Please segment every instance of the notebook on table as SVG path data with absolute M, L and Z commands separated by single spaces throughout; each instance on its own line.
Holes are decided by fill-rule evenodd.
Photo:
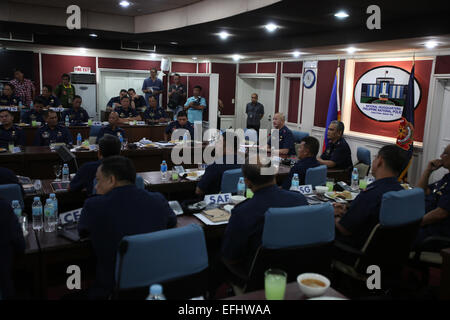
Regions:
M 69 187 L 70 183 L 71 182 L 65 181 L 53 181 L 55 182 L 51 182 L 51 186 L 54 192 L 56 192 L 67 191 Z

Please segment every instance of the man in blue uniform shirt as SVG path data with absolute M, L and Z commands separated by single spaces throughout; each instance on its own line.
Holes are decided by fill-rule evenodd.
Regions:
M 73 107 L 68 110 L 63 112 L 61 117 L 61 121 L 64 122 L 67 115 L 69 118 L 70 125 L 80 125 L 86 122 L 88 122 L 89 118 L 89 116 L 86 110 L 82 107 L 81 108 L 82 99 L 79 95 L 75 95 L 73 99 L 72 106 Z
M 240 203 L 233 208 L 223 239 L 222 248 L 222 256 L 225 263 L 229 265 L 239 265 L 248 270 L 256 252 L 262 241 L 262 236 L 264 225 L 265 213 L 270 208 L 276 208 L 293 207 L 307 205 L 307 200 L 302 194 L 281 189 L 276 184 L 276 180 L 274 175 L 261 175 L 261 167 L 267 167 L 271 164 L 264 166 L 259 163 L 257 164 L 246 164 L 242 166 L 243 175 L 246 186 L 252 190 L 255 196 Z
M 424 189 L 426 204 L 426 213 L 423 218 L 422 222 L 422 226 L 417 237 L 416 244 L 421 244 L 427 237 L 434 236 L 450 237 L 450 173 L 448 173 L 440 180 L 432 184 L 428 184 L 431 173 L 440 168 L 445 168 L 446 170 L 450 170 L 450 145 L 448 145 L 439 158 L 428 163 L 427 167 L 419 180 L 418 187 Z M 439 250 L 440 248 L 433 248 Z
M 120 124 L 121 123 L 127 122 L 135 120 L 141 121 L 141 118 L 137 111 L 131 108 L 130 102 L 130 98 L 128 96 L 124 96 L 121 100 L 121 106 L 116 108 L 115 110 L 118 114 L 120 119 L 119 120 Z
M 117 112 L 111 112 L 108 119 L 109 124 L 108 125 L 101 128 L 97 136 L 96 144 L 97 143 L 98 143 L 100 138 L 102 138 L 105 134 L 109 134 L 113 135 L 117 137 L 119 136 L 119 133 L 124 139 L 125 137 L 125 131 L 121 128 L 118 126 L 119 122 L 119 116 Z
M 296 162 L 296 163 L 290 170 L 288 178 L 286 178 L 282 185 L 283 189 L 288 190 L 291 188 L 292 178 L 295 173 L 298 174 L 300 186 L 305 184 L 306 171 L 310 168 L 318 167 L 320 164 L 316 159 L 320 144 L 318 140 L 314 137 L 308 136 L 303 139 L 299 145 L 299 149 L 298 156 L 300 160 Z
M 52 110 L 48 110 L 45 116 L 46 124 L 37 130 L 34 140 L 33 145 L 38 146 L 48 146 L 53 143 L 60 143 L 73 144 L 72 136 L 70 132 L 66 127 L 58 125 L 58 120 L 57 113 Z
M 169 118 L 163 108 L 158 106 L 156 97 L 152 95 L 152 96 L 149 97 L 149 106 L 146 110 L 143 115 L 145 121 L 150 123 L 167 122 L 169 121 Z
M 145 79 L 142 86 L 142 90 L 145 94 L 145 100 L 148 105 L 148 99 L 150 95 L 154 95 L 157 99 L 158 104 L 159 106 L 159 95 L 164 91 L 164 87 L 162 82 L 161 80 L 157 78 L 157 72 L 156 68 L 152 68 L 150 71 L 150 77 Z
M 278 149 L 280 155 L 296 155 L 295 148 L 294 138 L 291 130 L 285 126 L 285 117 L 283 113 L 276 113 L 273 118 L 273 125 L 275 129 L 278 129 L 279 137 L 279 145 Z M 269 135 L 267 143 L 270 149 L 272 142 L 271 139 L 271 135 Z
M 14 118 L 12 114 L 9 110 L 4 109 L 0 111 L 0 123 L 1 121 L 0 130 L 0 148 L 8 148 L 9 142 L 13 142 L 15 146 L 25 146 L 25 136 L 23 130 L 19 127 L 13 124 Z
M 202 90 L 201 86 L 196 85 L 193 89 L 193 96 L 188 98 L 184 106 L 184 110 L 187 111 L 188 119 L 191 123 L 193 123 L 197 121 L 203 121 L 203 113 L 205 110 L 207 106 L 205 98 L 201 97 L 200 94 L 201 90 Z
M 18 106 L 21 101 L 20 98 L 14 95 L 14 87 L 12 84 L 6 83 L 3 87 L 3 93 L 0 97 L 0 106 Z
M 147 104 L 144 97 L 140 95 L 137 95 L 136 91 L 132 88 L 129 88 L 128 90 L 128 94 L 131 100 L 131 105 L 132 109 L 134 109 L 139 112 L 144 112 L 147 107 Z
M 172 122 L 166 127 L 165 132 L 165 140 L 168 141 L 172 140 L 171 137 L 173 132 L 177 129 L 185 129 L 189 131 L 190 137 L 188 140 L 193 140 L 194 138 L 194 128 L 192 124 L 187 119 L 187 115 L 185 111 L 179 111 L 177 115 L 177 120 Z
M 351 151 L 346 141 L 343 137 L 344 129 L 344 124 L 340 121 L 334 120 L 329 125 L 327 134 L 328 144 L 327 148 L 318 160 L 321 164 L 325 165 L 329 168 L 340 169 L 350 169 L 353 165 L 351 155 Z
M 39 97 L 34 100 L 34 109 L 26 112 L 22 117 L 21 122 L 29 124 L 32 124 L 32 121 L 36 121 L 41 123 L 42 126 L 45 122 L 44 115 L 45 111 L 43 109 L 45 106 L 45 101 Z
M 97 182 L 96 191 L 100 196 L 93 197 L 86 200 L 79 219 L 78 229 L 81 236 L 89 236 L 97 259 L 96 276 L 95 284 L 90 291 L 90 298 L 107 298 L 114 287 L 114 276 L 117 252 L 120 241 L 124 236 L 147 233 L 166 229 L 175 226 L 177 221 L 176 217 L 163 195 L 137 188 L 135 184 L 136 172 L 132 161 L 127 158 L 119 156 L 112 156 L 103 160 L 102 164 L 98 167 L 96 175 Z
M 358 195 L 347 210 L 344 204 L 334 203 L 335 214 L 336 218 L 336 239 L 346 243 L 358 249 L 362 248 L 372 230 L 379 222 L 379 213 L 383 194 L 390 191 L 399 191 L 404 189 L 398 181 L 398 176 L 407 160 L 405 151 L 395 145 L 386 145 L 380 149 L 377 156 L 372 163 L 372 174 L 376 179 L 373 183 L 369 184 L 367 188 Z
M 99 140 L 99 146 L 97 155 L 99 159 L 96 161 L 88 162 L 82 165 L 77 172 L 74 178 L 71 180 L 69 188 L 70 191 L 79 191 L 86 188 L 87 195 L 92 195 L 93 191 L 93 182 L 95 178 L 97 169 L 101 163 L 103 159 L 112 156 L 119 155 L 121 150 L 121 143 L 117 137 L 109 134 L 107 134 Z
M 121 101 L 122 97 L 127 96 L 128 93 L 127 90 L 123 89 L 121 89 L 119 95 L 120 96 L 112 97 L 107 104 L 106 109 L 107 113 L 108 112 L 112 111 L 121 106 Z
M 52 86 L 51 86 L 47 84 L 45 85 L 43 85 L 42 92 L 42 94 L 38 97 L 45 101 L 45 106 L 48 108 L 52 107 L 53 108 L 63 107 L 60 101 L 56 96 L 52 95 Z

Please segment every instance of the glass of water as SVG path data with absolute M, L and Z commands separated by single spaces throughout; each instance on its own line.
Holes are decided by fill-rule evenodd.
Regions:
M 53 169 L 56 177 L 55 181 L 62 181 L 59 178 L 61 174 L 62 168 L 63 167 L 59 164 L 55 165 L 54 164 Z

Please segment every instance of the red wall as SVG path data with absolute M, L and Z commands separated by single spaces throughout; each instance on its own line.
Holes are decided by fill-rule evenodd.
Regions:
M 334 81 L 338 63 L 338 60 L 329 60 L 327 61 L 323 60 L 318 62 L 318 67 L 316 76 L 317 80 L 316 85 L 316 95 L 315 108 L 314 125 L 320 127 L 325 127 L 331 93 Z M 340 60 L 340 100 L 342 104 L 342 99 L 343 85 L 345 65 L 345 60 Z
M 195 63 L 176 62 L 172 62 L 172 66 L 171 70 L 172 72 L 189 73 L 196 73 L 197 71 L 197 64 Z
M 34 83 L 36 92 L 36 96 L 40 94 L 40 70 L 39 59 L 39 55 L 38 53 L 34 53 L 33 56 L 33 63 L 34 73 L 34 77 L 35 78 L 31 79 Z
M 235 98 L 236 76 L 236 65 L 231 63 L 212 63 L 211 68 L 211 73 L 219 74 L 219 99 L 223 101 L 224 106 L 223 115 L 234 115 L 235 111 L 235 104 L 231 102 Z
M 275 62 L 271 63 L 270 62 L 266 63 L 258 63 L 257 73 L 275 73 L 276 71 L 276 64 Z
M 138 60 L 128 59 L 106 58 L 99 58 L 98 61 L 99 68 L 123 69 L 138 70 L 149 70 L 153 68 L 160 70 L 161 61 L 154 61 Z
M 282 72 L 285 73 L 302 73 L 303 63 L 302 61 L 296 61 L 294 62 L 284 62 L 283 64 L 283 68 Z
M 415 66 L 415 76 L 421 88 L 421 98 L 418 106 L 415 110 L 415 125 L 414 140 L 419 141 L 423 141 L 423 137 L 426 114 L 430 76 L 431 76 L 432 60 L 427 60 L 425 61 L 416 61 Z M 385 136 L 395 138 L 397 135 L 399 121 L 389 122 L 380 122 L 366 117 L 358 108 L 353 98 L 352 105 L 350 129 L 354 131 Z M 361 62 L 355 63 L 355 86 L 358 79 L 368 70 L 379 66 L 394 66 L 402 68 L 409 72 L 412 66 L 412 61 L 395 61 L 387 62 Z
M 256 73 L 256 63 L 242 63 L 244 64 L 239 64 L 238 69 L 239 67 L 239 73 Z
M 435 74 L 450 74 L 450 56 L 438 56 L 436 57 L 435 70 Z
M 198 73 L 209 73 L 209 64 L 207 63 L 199 63 L 198 66 Z
M 277 62 L 277 66 L 278 66 L 277 70 L 276 81 L 276 95 L 275 108 L 275 112 L 278 112 L 279 110 L 280 91 L 281 79 L 281 62 Z
M 297 123 L 298 118 L 299 106 L 299 99 L 301 80 L 300 78 L 291 78 L 289 79 L 290 83 L 289 91 L 288 110 L 288 122 Z

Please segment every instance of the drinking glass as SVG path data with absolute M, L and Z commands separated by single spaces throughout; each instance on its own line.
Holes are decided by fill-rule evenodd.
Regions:
M 128 141 L 128 139 L 127 138 L 123 138 L 123 149 L 127 149 Z
M 265 292 L 266 300 L 283 300 L 284 298 L 286 286 L 287 276 L 286 272 L 278 269 L 270 269 L 265 272 Z
M 28 233 L 27 228 L 28 230 L 28 226 L 27 217 L 25 216 L 20 216 L 19 219 L 19 223 L 21 227 L 24 234 L 25 236 Z
M 60 164 L 56 165 L 54 165 L 53 168 L 56 178 L 55 181 L 62 181 L 59 178 L 59 177 L 61 174 L 62 168 Z
M 363 178 L 365 179 L 360 179 L 359 182 L 359 187 L 361 190 L 365 190 L 367 187 L 367 177 Z
M 334 179 L 327 179 L 326 181 L 326 185 L 328 189 L 329 192 L 333 191 L 334 187 Z

